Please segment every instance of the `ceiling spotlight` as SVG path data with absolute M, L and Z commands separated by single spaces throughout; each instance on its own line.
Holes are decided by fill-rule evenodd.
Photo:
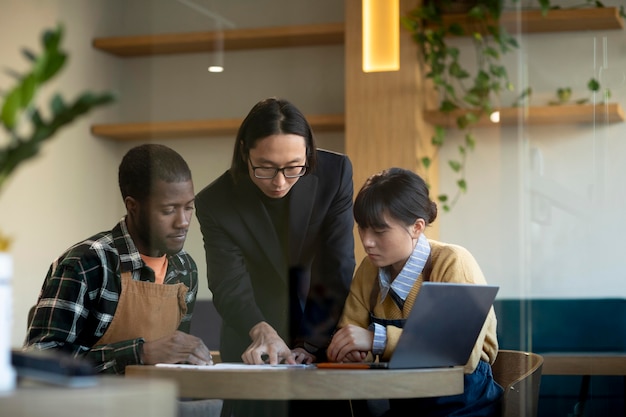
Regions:
M 213 48 L 211 55 L 212 62 L 208 67 L 208 71 L 214 73 L 219 73 L 224 71 L 224 36 L 223 27 L 225 26 L 231 28 L 235 27 L 234 23 L 226 19 L 222 16 L 207 9 L 189 0 L 178 0 L 179 2 L 212 19 L 216 25 L 215 36 Z

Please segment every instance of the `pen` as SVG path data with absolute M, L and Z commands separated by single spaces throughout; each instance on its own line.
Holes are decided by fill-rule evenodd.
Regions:
M 348 363 L 336 362 L 321 362 L 316 364 L 317 368 L 326 369 L 370 369 L 371 367 L 369 363 L 364 363 L 352 362 Z

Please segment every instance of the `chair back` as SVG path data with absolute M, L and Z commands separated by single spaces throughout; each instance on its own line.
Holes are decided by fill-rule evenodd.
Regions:
M 543 357 L 535 353 L 511 350 L 499 350 L 495 363 L 492 366 L 493 375 L 496 382 L 504 388 L 504 393 L 502 403 L 502 417 L 535 417 L 537 412 Z

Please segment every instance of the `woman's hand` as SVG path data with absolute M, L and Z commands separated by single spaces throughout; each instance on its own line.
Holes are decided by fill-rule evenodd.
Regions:
M 368 352 L 372 350 L 373 340 L 374 336 L 372 331 L 355 325 L 350 324 L 340 329 L 335 333 L 327 350 L 327 355 L 330 361 L 339 362 L 358 362 L 363 361 L 366 357 Z

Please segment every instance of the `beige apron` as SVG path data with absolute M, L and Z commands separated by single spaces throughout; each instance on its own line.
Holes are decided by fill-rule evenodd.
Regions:
M 110 325 L 96 345 L 108 344 L 142 337 L 149 342 L 171 334 L 175 332 L 187 310 L 185 299 L 188 289 L 183 283 L 168 285 L 158 284 L 146 281 L 139 281 L 133 280 L 130 271 L 121 274 L 121 291 L 116 311 Z

